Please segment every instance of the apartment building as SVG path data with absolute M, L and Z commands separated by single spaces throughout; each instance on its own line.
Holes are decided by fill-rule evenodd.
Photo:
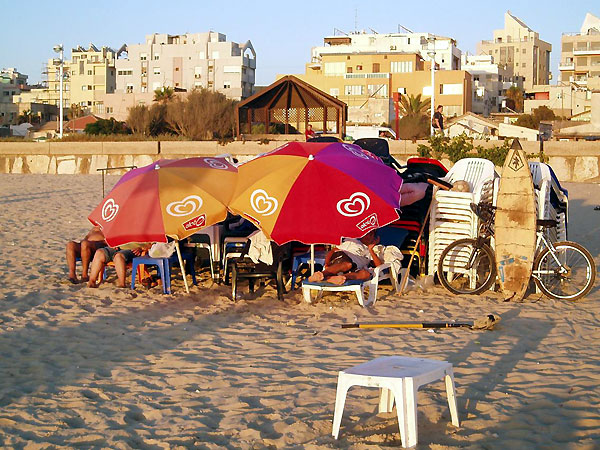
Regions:
M 488 117 L 492 113 L 501 112 L 503 107 L 503 103 L 507 89 L 514 85 L 523 88 L 523 82 L 522 77 L 512 75 L 506 68 L 495 63 L 493 55 L 475 55 L 463 54 L 461 58 L 461 67 L 472 75 L 472 112 Z
M 320 63 L 323 55 L 332 54 L 371 53 L 397 53 L 401 54 L 408 53 L 416 53 L 426 60 L 430 60 L 434 53 L 436 65 L 443 70 L 460 70 L 461 52 L 453 38 L 438 36 L 428 33 L 416 33 L 412 32 L 383 34 L 359 32 L 347 34 L 341 32 L 337 35 L 325 37 L 323 46 L 313 47 L 311 51 L 311 63 L 316 64 Z
M 0 70 L 0 125 L 15 124 L 19 114 L 18 108 L 13 102 L 14 97 L 18 95 L 27 84 L 27 80 L 28 76 L 20 73 L 14 68 L 9 68 Z
M 590 13 L 587 13 L 579 33 L 563 33 L 561 40 L 561 59 L 559 64 L 559 68 L 562 82 L 571 83 L 578 87 L 586 87 L 590 77 L 600 77 L 600 19 Z
M 179 35 L 155 34 L 147 35 L 145 43 L 128 45 L 120 50 L 116 62 L 116 93 L 140 93 L 151 92 L 162 87 L 190 90 L 197 88 L 205 88 L 223 93 L 230 98 L 239 100 L 250 96 L 253 92 L 255 82 L 256 54 L 250 41 L 242 45 L 227 40 L 224 34 L 212 32 Z
M 86 112 L 95 112 L 103 109 L 103 95 L 113 93 L 116 88 L 116 71 L 115 67 L 116 53 L 113 49 L 104 46 L 100 49 L 91 43 L 87 49 L 81 47 L 73 48 L 71 54 L 71 60 L 69 66 L 69 81 L 70 89 L 69 106 L 72 104 L 77 104 Z
M 393 105 L 393 93 L 412 95 L 421 94 L 424 99 L 429 99 L 432 93 L 431 76 L 431 63 L 424 60 L 420 53 L 407 53 L 393 50 L 385 52 L 345 52 L 337 53 L 329 52 L 321 54 L 319 61 L 306 64 L 305 74 L 295 75 L 304 81 L 345 102 L 348 106 L 348 122 L 354 123 L 379 125 L 384 122 L 391 122 L 395 117 Z M 471 76 L 463 70 L 440 70 L 435 72 L 435 102 L 444 106 L 444 115 L 451 116 L 462 114 L 471 109 Z
M 540 39 L 539 34 L 530 28 L 521 20 L 508 11 L 504 16 L 504 28 L 493 32 L 493 40 L 485 40 L 478 42 L 477 53 L 491 55 L 498 64 L 506 68 L 512 76 L 522 76 L 525 91 L 536 85 L 548 85 L 551 78 L 550 69 L 550 55 L 552 48 L 551 44 Z

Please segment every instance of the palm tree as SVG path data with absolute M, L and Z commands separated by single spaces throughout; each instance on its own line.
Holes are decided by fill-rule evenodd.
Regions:
M 421 94 L 418 94 L 415 96 L 411 94 L 410 96 L 406 95 L 400 95 L 400 116 L 418 116 L 425 115 L 429 114 L 430 106 L 430 101 L 421 99 Z
M 508 107 L 515 110 L 517 112 L 523 112 L 524 101 L 523 90 L 515 86 L 511 86 L 506 92 L 507 104 Z M 512 104 L 515 107 L 511 107 Z
M 154 101 L 159 102 L 167 102 L 173 98 L 174 92 L 173 88 L 166 86 L 168 87 L 163 87 L 159 88 L 154 91 Z

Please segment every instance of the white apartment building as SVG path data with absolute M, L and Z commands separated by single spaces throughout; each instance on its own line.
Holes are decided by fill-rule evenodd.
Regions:
M 550 68 L 550 55 L 552 48 L 551 44 L 540 39 L 539 34 L 530 28 L 521 20 L 508 11 L 504 16 L 504 28 L 493 31 L 493 40 L 485 40 L 478 43 L 477 54 L 488 54 L 494 56 L 496 62 L 501 65 L 505 65 L 512 74 L 524 77 L 524 87 L 527 91 L 535 85 L 548 84 L 551 77 Z
M 311 53 L 313 63 L 320 63 L 322 55 L 330 54 L 373 53 L 418 53 L 425 61 L 431 61 L 431 55 L 435 50 L 435 61 L 441 70 L 460 70 L 461 58 L 461 52 L 453 38 L 438 36 L 428 33 L 391 33 L 385 34 L 363 32 L 337 35 L 325 37 L 323 46 L 313 47 Z
M 506 90 L 513 86 L 523 87 L 522 77 L 511 77 L 509 72 L 506 68 L 495 63 L 493 55 L 475 55 L 463 54 L 461 58 L 461 65 L 462 69 L 470 73 L 473 79 L 472 88 L 473 95 L 471 107 L 472 112 L 488 117 L 490 113 L 502 111 L 502 102 L 505 98 Z
M 600 77 L 600 18 L 595 16 L 591 13 L 587 13 L 579 33 L 563 33 L 561 40 L 561 60 L 559 65 L 559 69 L 561 73 L 561 81 L 585 88 L 589 78 Z
M 230 98 L 238 100 L 252 96 L 255 82 L 256 54 L 250 41 L 242 45 L 227 40 L 224 34 L 212 32 L 179 35 L 155 34 L 147 35 L 145 43 L 124 46 L 117 54 L 116 67 L 116 93 L 138 93 L 152 92 L 162 87 L 191 90 L 195 88 L 205 88 L 223 93 Z

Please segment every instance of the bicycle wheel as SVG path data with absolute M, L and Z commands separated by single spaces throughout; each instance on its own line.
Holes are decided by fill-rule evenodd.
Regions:
M 563 241 L 554 243 L 555 253 L 549 248 L 545 248 L 535 260 L 533 273 L 536 284 L 542 292 L 553 299 L 576 300 L 584 296 L 592 289 L 596 276 L 596 267 L 592 256 L 584 247 L 574 242 Z
M 460 239 L 449 245 L 442 253 L 439 260 L 437 270 L 438 278 L 443 286 L 454 294 L 478 294 L 488 290 L 496 278 L 495 255 L 487 244 L 477 245 L 476 239 Z

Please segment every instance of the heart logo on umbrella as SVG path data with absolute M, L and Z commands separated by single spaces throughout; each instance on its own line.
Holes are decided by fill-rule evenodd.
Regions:
M 167 205 L 166 210 L 169 215 L 177 217 L 186 216 L 191 214 L 199 210 L 202 206 L 203 202 L 202 198 L 196 195 L 190 195 L 182 200 L 173 202 Z
M 356 156 L 361 158 L 364 159 L 370 159 L 368 156 L 359 149 L 351 145 L 346 144 L 342 144 L 342 146 Z
M 349 197 L 350 198 L 340 200 L 337 204 L 337 209 L 340 214 L 347 217 L 354 217 L 360 215 L 370 207 L 370 199 L 368 195 L 362 192 L 356 192 Z
M 221 161 L 211 158 L 204 158 L 204 162 L 205 162 L 212 168 L 217 169 L 224 170 L 228 169 L 229 166 L 225 163 Z
M 278 208 L 278 203 L 277 199 L 268 195 L 267 192 L 261 189 L 256 189 L 251 195 L 250 201 L 251 203 L 251 207 L 259 214 L 266 216 L 272 215 Z
M 113 220 L 116 216 L 119 210 L 119 205 L 115 203 L 113 199 L 109 198 L 104 204 L 101 212 L 102 218 L 105 222 L 109 222 Z

